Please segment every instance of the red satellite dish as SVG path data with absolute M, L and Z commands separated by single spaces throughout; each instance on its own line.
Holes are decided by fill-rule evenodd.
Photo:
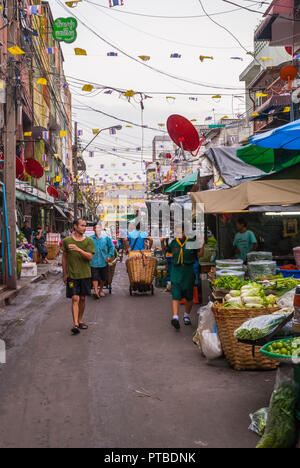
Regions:
M 59 196 L 59 192 L 52 186 L 48 186 L 47 189 L 48 194 L 54 198 L 58 198 Z
M 25 169 L 26 173 L 35 178 L 40 178 L 44 175 L 44 171 L 43 168 L 39 162 L 32 158 L 28 158 L 30 159 L 25 160 Z
M 167 125 L 168 132 L 171 138 L 178 147 L 182 148 L 186 151 L 193 152 L 200 149 L 200 140 L 198 132 L 192 123 L 187 119 L 179 115 L 173 115 L 168 118 Z
M 293 89 L 292 88 L 291 82 L 297 77 L 298 73 L 298 72 L 297 68 L 291 65 L 288 65 L 281 69 L 280 73 L 280 77 L 283 81 L 287 81 L 288 83 L 289 89 Z

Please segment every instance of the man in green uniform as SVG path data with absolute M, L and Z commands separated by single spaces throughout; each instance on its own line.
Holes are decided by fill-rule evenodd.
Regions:
M 87 227 L 85 220 L 79 219 L 74 222 L 74 233 L 70 236 L 64 239 L 63 244 L 63 255 L 62 259 L 63 273 L 63 278 L 67 288 L 67 298 L 72 298 L 72 311 L 74 323 L 74 327 L 71 331 L 74 335 L 79 334 L 81 330 L 85 330 L 89 327 L 83 323 L 83 317 L 85 309 L 85 297 L 91 295 L 91 268 L 90 263 L 95 252 L 95 247 L 92 239 L 84 236 Z
M 195 243 L 195 239 L 188 239 L 183 231 L 181 236 L 172 241 L 166 248 L 165 239 L 161 239 L 163 252 L 173 253 L 171 278 L 173 303 L 172 301 L 173 317 L 171 323 L 175 329 L 180 329 L 179 316 L 179 307 L 182 299 L 186 299 L 186 311 L 184 315 L 184 325 L 191 325 L 191 321 L 190 316 L 193 304 L 194 289 L 195 281 L 194 265 L 198 258 L 204 255 L 204 246 L 200 249 L 193 249 L 191 243 Z

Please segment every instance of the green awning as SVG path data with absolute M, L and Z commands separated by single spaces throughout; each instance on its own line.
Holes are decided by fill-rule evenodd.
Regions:
M 237 150 L 237 155 L 240 159 L 246 163 L 255 167 L 267 173 L 269 173 L 273 171 L 277 172 L 294 165 L 300 162 L 300 150 L 273 149 L 265 148 L 254 145 L 248 145 Z
M 25 201 L 29 201 L 38 202 L 38 198 L 27 194 L 16 191 L 16 198 L 19 200 Z
M 194 172 L 196 173 L 189 174 L 183 179 L 182 180 L 177 182 L 170 187 L 164 192 L 167 193 L 172 193 L 177 191 L 182 192 L 184 192 L 187 187 L 190 186 L 194 185 L 196 183 L 198 176 L 198 172 Z

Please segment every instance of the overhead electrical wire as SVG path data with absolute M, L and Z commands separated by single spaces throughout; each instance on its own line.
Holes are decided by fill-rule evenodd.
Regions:
M 189 19 L 202 18 L 206 16 L 204 15 L 189 15 L 181 16 L 159 15 L 141 14 L 143 13 L 130 12 L 126 10 L 121 10 L 114 8 L 115 13 L 116 12 L 135 16 L 152 18 L 161 19 Z M 241 8 L 236 9 L 213 13 L 215 14 L 212 15 L 217 16 L 232 13 L 239 10 Z M 103 5 L 100 5 L 90 0 L 86 0 L 86 3 L 88 3 L 96 6 L 100 8 L 111 10 L 110 8 Z M 260 2 L 254 2 L 257 3 L 262 3 Z
M 162 75 L 167 76 L 176 80 L 184 82 L 198 86 L 204 87 L 212 89 L 218 89 L 239 90 L 243 88 L 237 87 L 230 87 L 221 85 L 217 85 L 199 82 L 190 80 L 186 78 L 177 76 L 156 68 L 144 62 L 142 62 L 121 49 L 121 48 L 113 44 L 100 35 L 93 29 L 87 25 L 87 21 L 83 21 L 77 16 L 74 13 L 73 15 L 77 20 L 82 25 L 103 42 L 107 44 L 117 50 L 122 54 L 139 64 L 153 71 Z M 60 0 L 55 0 L 57 4 L 61 6 L 65 11 L 69 11 Z

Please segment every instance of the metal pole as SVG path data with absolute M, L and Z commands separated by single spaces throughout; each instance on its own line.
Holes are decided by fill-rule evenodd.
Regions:
M 74 220 L 78 219 L 78 167 L 78 124 L 79 123 L 75 122 L 75 138 L 74 143 L 73 150 L 74 178 Z
M 4 182 L 6 194 L 7 212 L 7 219 L 9 234 L 9 243 L 5 249 L 6 254 L 5 261 L 5 283 L 9 289 L 17 289 L 16 248 L 16 156 L 16 107 L 18 99 L 16 89 L 16 81 L 14 78 L 16 74 L 14 57 L 7 51 L 8 62 L 7 66 L 6 97 L 6 111 L 5 134 Z M 14 46 L 18 43 L 17 33 L 19 21 L 18 15 L 17 0 L 12 0 L 7 3 L 7 18 L 8 22 L 7 33 L 7 48 Z M 10 251 L 11 275 L 9 273 L 9 264 L 8 253 Z

